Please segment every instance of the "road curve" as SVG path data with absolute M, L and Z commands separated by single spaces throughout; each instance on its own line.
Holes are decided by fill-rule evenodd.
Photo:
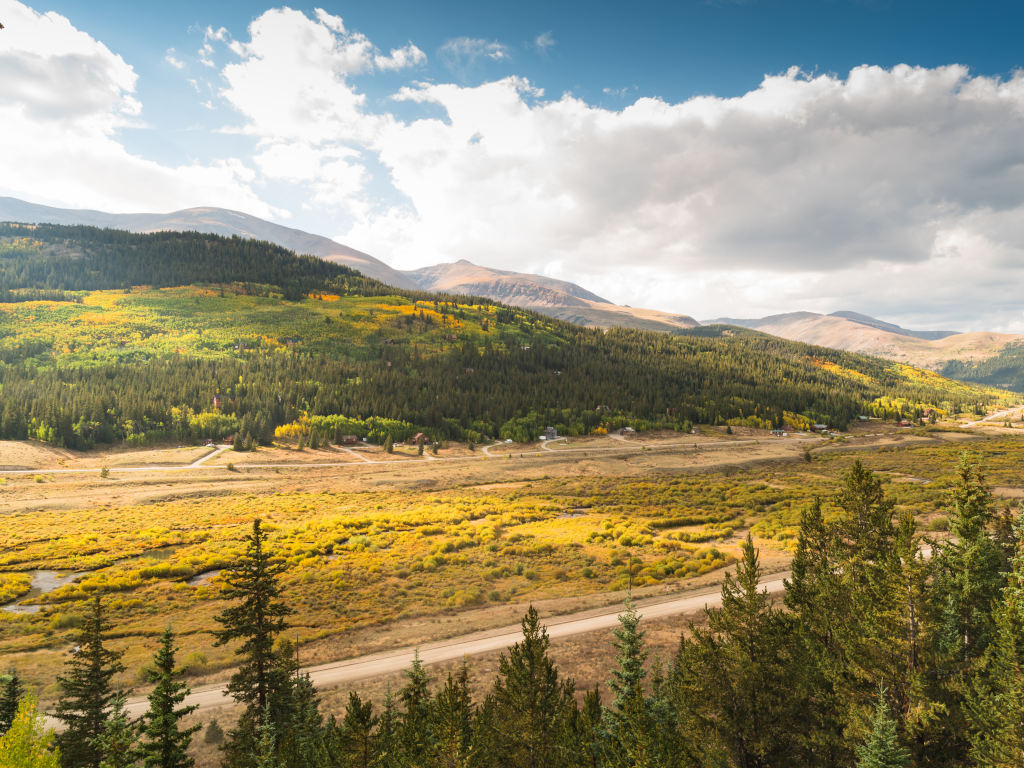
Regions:
M 449 639 L 417 648 L 412 647 L 304 668 L 317 688 L 326 688 L 409 669 L 417 649 L 422 663 L 429 665 L 506 649 L 522 638 L 519 624 Z M 672 598 L 638 602 L 638 608 L 643 618 L 650 620 L 698 612 L 707 607 L 718 607 L 721 603 L 720 586 L 683 593 Z M 546 622 L 549 637 L 556 639 L 616 627 L 621 608 L 606 608 L 598 612 L 588 611 L 583 615 L 574 614 L 552 617 Z M 184 703 L 198 706 L 199 712 L 232 703 L 223 686 L 209 686 L 194 690 Z M 789 573 L 766 575 L 759 584 L 773 596 L 782 592 L 784 580 Z M 144 698 L 129 699 L 126 707 L 130 715 L 139 716 L 146 711 L 149 702 Z

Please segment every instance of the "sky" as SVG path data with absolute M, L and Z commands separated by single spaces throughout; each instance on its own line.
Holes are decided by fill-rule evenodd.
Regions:
M 796 310 L 856 310 L 918 328 L 1024 332 L 1024 48 L 1019 44 L 1024 8 L 1019 2 L 913 2 L 909 0 L 679 0 L 675 2 L 353 2 L 287 6 L 247 2 L 67 0 L 0 2 L 0 194 L 49 205 L 121 212 L 165 212 L 204 204 L 229 208 L 330 237 L 404 270 L 457 259 L 571 280 L 614 302 L 709 317 L 751 317 Z

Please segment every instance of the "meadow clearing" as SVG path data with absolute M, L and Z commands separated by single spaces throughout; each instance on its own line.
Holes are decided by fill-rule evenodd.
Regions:
M 235 561 L 241 536 L 255 516 L 267 521 L 276 554 L 290 565 L 283 582 L 294 612 L 289 638 L 300 645 L 304 663 L 322 662 L 507 624 L 531 601 L 551 614 L 620 601 L 630 583 L 638 596 L 669 593 L 714 581 L 735 558 L 740 537 L 752 532 L 768 570 L 784 569 L 801 510 L 817 496 L 827 500 L 855 457 L 881 474 L 896 504 L 914 512 L 923 531 L 942 535 L 943 498 L 963 449 L 984 462 L 990 483 L 1007 499 L 1021 495 L 1019 430 L 994 429 L 975 433 L 891 430 L 809 443 L 774 439 L 755 432 L 708 430 L 681 446 L 677 435 L 646 436 L 625 448 L 607 438 L 578 440 L 556 452 L 503 445 L 506 454 L 484 458 L 461 447 L 440 450 L 438 460 L 420 460 L 413 449 L 385 460 L 381 450 L 364 445 L 362 460 L 335 449 L 297 451 L 281 447 L 244 454 L 220 453 L 212 465 L 186 472 L 112 472 L 103 478 L 97 464 L 131 463 L 132 452 L 78 454 L 25 443 L 0 445 L 0 455 L 37 463 L 39 474 L 7 475 L 0 488 L 0 596 L 31 612 L 0 612 L 0 657 L 23 672 L 47 701 L 55 695 L 55 677 L 81 618 L 85 598 L 103 593 L 115 626 L 114 645 L 126 649 L 124 685 L 135 685 L 159 633 L 170 623 L 181 636 L 185 671 L 196 684 L 226 677 L 232 650 L 212 645 L 213 616 L 223 609 L 218 571 Z M 194 462 L 195 449 L 139 452 L 140 465 L 162 466 L 176 453 L 182 465 Z M 28 592 L 40 570 L 75 579 L 41 595 Z M 46 461 L 65 469 L 84 468 L 82 473 L 46 474 Z M 327 463 L 344 466 L 288 466 L 297 463 Z

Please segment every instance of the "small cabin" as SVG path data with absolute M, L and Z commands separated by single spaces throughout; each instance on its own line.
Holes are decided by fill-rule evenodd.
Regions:
M 426 445 L 431 445 L 432 441 L 430 437 L 424 433 L 418 432 L 409 439 L 408 444 L 413 445 L 417 445 L 421 444 Z
M 914 423 L 910 420 L 906 419 L 900 419 L 897 423 L 897 427 L 912 427 Z
M 787 432 L 781 429 L 773 429 L 770 433 L 774 436 L 781 437 L 787 437 Z
M 621 432 L 622 436 L 627 437 L 636 437 L 637 433 L 635 429 L 631 427 L 627 426 L 622 429 Z
M 345 445 L 351 445 L 358 444 L 359 440 L 357 436 L 349 434 L 350 435 L 342 435 L 340 440 L 340 444 Z
M 812 424 L 811 431 L 820 433 L 828 431 L 829 427 L 827 424 Z
M 544 429 L 542 437 L 546 440 L 550 440 L 557 439 L 559 435 L 556 428 L 549 426 Z

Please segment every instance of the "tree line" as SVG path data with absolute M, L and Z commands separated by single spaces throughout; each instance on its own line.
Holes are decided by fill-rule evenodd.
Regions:
M 873 473 L 854 463 L 830 505 L 816 503 L 802 513 L 799 540 L 781 607 L 759 586 L 762 572 L 751 537 L 743 543 L 741 561 L 721 587 L 721 607 L 707 610 L 705 623 L 690 626 L 668 664 L 649 660 L 640 614 L 628 601 L 615 635 L 616 664 L 608 673 L 607 702 L 598 689 L 581 692 L 552 662 L 546 630 L 532 607 L 522 620 L 523 638 L 500 657 L 497 675 L 482 700 L 474 703 L 466 664 L 435 686 L 418 658 L 406 674 L 403 686 L 379 708 L 352 692 L 344 712 L 324 718 L 316 691 L 281 638 L 290 612 L 278 582 L 282 568 L 269 551 L 267 531 L 255 520 L 241 561 L 226 574 L 228 607 L 218 616 L 217 642 L 235 644 L 238 666 L 227 687 L 243 712 L 220 748 L 224 768 L 641 768 L 911 768 L 940 767 L 1019 768 L 1024 759 L 1024 513 L 998 509 L 979 472 L 965 457 L 947 503 L 951 537 L 929 542 L 916 533 L 913 518 L 897 511 Z M 150 673 L 149 710 L 137 724 L 124 715 L 124 696 L 110 681 L 120 669 L 119 656 L 105 645 L 106 626 L 98 596 L 63 675 L 56 715 L 66 727 L 56 738 L 46 732 L 14 675 L 0 696 L 0 753 L 21 756 L 9 766 L 189 768 L 188 745 L 197 727 L 182 727 L 187 687 L 175 674 L 173 634 L 165 632 Z

